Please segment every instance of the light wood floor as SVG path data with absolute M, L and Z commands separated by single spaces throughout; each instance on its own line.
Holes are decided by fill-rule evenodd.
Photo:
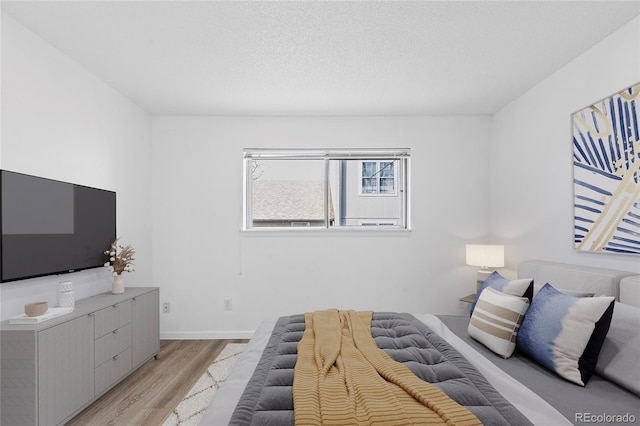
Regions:
M 247 342 L 247 340 L 161 340 L 159 360 L 151 359 L 130 376 L 121 382 L 66 424 L 70 426 L 100 425 L 143 425 L 148 426 L 161 425 L 165 419 L 178 404 L 193 385 L 228 343 L 236 343 Z

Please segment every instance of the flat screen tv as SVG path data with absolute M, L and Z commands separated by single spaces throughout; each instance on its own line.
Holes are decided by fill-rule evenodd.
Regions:
M 64 273 L 102 266 L 108 259 L 104 252 L 116 238 L 116 196 L 115 192 L 2 170 L 0 174 L 0 282 L 5 282 L 48 275 Z

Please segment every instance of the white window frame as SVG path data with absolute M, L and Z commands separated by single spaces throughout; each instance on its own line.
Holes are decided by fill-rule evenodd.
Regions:
M 384 178 L 380 174 L 380 163 L 385 162 L 390 162 L 386 159 L 377 160 L 379 159 L 364 159 L 359 162 L 358 167 L 359 183 L 358 181 L 359 191 L 359 195 L 363 197 L 374 197 L 397 196 L 398 192 L 397 179 L 397 171 L 398 167 L 394 163 L 393 181 L 394 179 L 394 192 L 380 192 L 380 181 Z M 376 179 L 376 192 L 365 192 L 362 184 L 362 180 L 366 178 L 363 175 L 363 164 L 366 162 L 376 162 L 376 174 L 379 175 L 372 178 Z
M 394 231 L 406 231 L 411 229 L 410 210 L 410 166 L 411 156 L 410 149 L 406 148 L 378 149 L 298 149 L 260 148 L 244 148 L 243 153 L 243 231 L 258 232 L 271 232 L 275 231 L 294 232 L 337 232 L 354 231 L 359 232 Z M 252 227 L 251 200 L 253 180 L 251 162 L 258 159 L 271 160 L 286 160 L 320 159 L 325 160 L 325 223 L 323 227 L 292 226 L 288 227 Z M 330 226 L 328 201 L 329 187 L 329 160 L 356 160 L 388 161 L 393 159 L 402 161 L 402 167 L 394 166 L 394 183 L 395 193 L 381 194 L 364 194 L 378 196 L 400 196 L 401 210 L 400 224 L 392 226 Z M 359 191 L 361 194 L 362 174 L 359 169 Z M 358 166 L 362 168 L 362 161 L 360 161 Z

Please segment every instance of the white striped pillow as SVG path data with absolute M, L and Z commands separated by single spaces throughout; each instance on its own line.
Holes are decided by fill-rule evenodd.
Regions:
M 503 358 L 509 358 L 515 350 L 517 333 L 527 310 L 529 306 L 529 300 L 525 297 L 519 297 L 503 293 L 489 287 L 482 291 L 470 320 L 468 331 L 469 335 Z

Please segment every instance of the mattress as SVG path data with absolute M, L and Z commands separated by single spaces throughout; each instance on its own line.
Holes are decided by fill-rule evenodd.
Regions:
M 490 362 L 471 346 L 449 330 L 439 318 L 428 314 L 414 315 L 419 321 L 441 336 L 468 360 L 506 400 L 529 419 L 533 424 L 550 425 L 568 425 L 572 423 L 549 403 Z M 264 350 L 267 346 L 277 321 L 272 320 L 263 322 L 254 336 L 225 383 L 216 396 L 204 415 L 201 424 L 206 425 L 228 425 L 232 417 L 233 412 L 258 364 Z
M 327 407 L 332 413 L 330 418 L 350 418 L 355 415 L 353 409 L 356 405 L 361 407 L 361 418 L 374 418 L 378 415 L 388 416 L 389 412 L 379 410 L 380 402 L 367 406 L 367 395 L 387 395 L 383 401 L 391 411 L 391 401 L 400 402 L 392 396 L 401 388 L 414 395 L 421 383 L 429 383 L 435 386 L 423 389 L 431 402 L 442 391 L 483 423 L 496 426 L 530 425 L 526 418 L 497 392 L 475 368 L 455 349 L 423 323 L 410 314 L 374 313 L 370 326 L 371 336 L 375 342 L 372 346 L 382 349 L 394 362 L 388 365 L 393 371 L 381 365 L 385 358 L 359 351 L 367 346 L 367 341 L 350 334 L 351 324 L 358 315 L 354 311 L 342 313 L 345 322 L 341 324 L 337 310 L 320 312 L 322 323 L 316 331 L 309 334 L 310 339 L 319 332 L 328 333 L 327 345 L 318 350 L 330 359 L 329 364 L 323 364 L 323 372 L 327 365 L 333 365 L 334 378 L 340 377 L 351 385 L 347 387 L 329 379 L 332 392 L 339 392 L 344 388 L 344 398 L 337 402 L 326 393 Z M 281 317 L 276 324 L 262 357 L 252 376 L 230 421 L 231 425 L 294 425 L 294 402 L 292 397 L 294 370 L 301 364 L 299 344 L 305 330 L 305 315 Z M 330 353 L 345 344 L 332 344 L 337 336 L 346 336 L 348 342 L 357 342 L 351 349 L 342 349 L 354 355 L 351 362 L 331 361 Z M 367 371 L 368 366 L 387 378 L 376 382 L 375 390 L 369 387 L 365 392 L 358 385 L 358 378 Z M 397 406 L 392 418 L 402 423 L 411 421 L 402 418 L 408 414 Z M 301 397 L 301 401 L 308 403 L 318 386 L 317 382 Z M 322 410 L 316 411 L 309 402 L 309 415 L 319 421 Z M 406 383 L 402 377 L 408 370 L 399 368 L 399 364 L 410 370 Z M 348 395 L 359 402 L 350 407 Z M 336 405 L 343 402 L 345 406 L 337 410 Z M 334 319 L 335 329 L 327 325 Z M 363 387 L 368 387 L 373 383 L 367 380 Z M 407 388 L 401 387 L 400 383 L 406 384 Z

